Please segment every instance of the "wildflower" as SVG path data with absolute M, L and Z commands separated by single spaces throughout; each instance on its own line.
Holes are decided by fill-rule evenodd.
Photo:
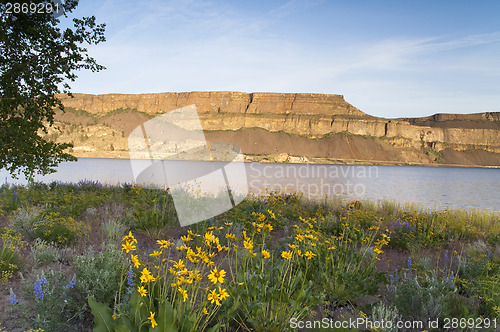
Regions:
M 182 270 L 185 266 L 183 260 L 181 259 L 180 258 L 178 262 L 173 261 L 174 263 L 174 268 L 179 269 L 177 270 Z
M 147 283 L 151 281 L 154 281 L 154 278 L 150 272 L 147 268 L 144 268 L 141 273 L 141 278 L 140 276 L 141 283 Z
M 218 282 L 222 284 L 223 282 L 224 284 L 224 277 L 226 273 L 224 270 L 222 270 L 218 271 L 216 266 L 214 268 L 208 276 L 209 280 L 215 284 Z
M 250 253 L 251 257 L 256 257 L 257 254 L 255 253 L 251 250 L 249 250 L 249 255 Z
M 262 254 L 263 258 L 264 258 L 266 259 L 270 257 L 270 253 L 266 250 L 262 250 Z
M 296 249 L 297 247 L 297 245 L 294 245 L 292 244 L 287 247 L 290 249 Z
M 224 236 L 228 239 L 236 240 L 236 236 L 234 234 L 230 233 L 229 233 Z
M 271 232 L 273 230 L 273 226 L 269 224 L 265 224 L 263 228 L 268 231 Z
M 245 240 L 243 243 L 245 249 L 252 249 L 253 247 L 253 241 L 251 240 Z
M 412 270 L 412 261 L 410 257 L 407 261 L 407 266 L 410 271 Z
M 309 260 L 316 256 L 316 254 L 314 254 L 314 253 L 310 251 L 306 251 L 304 255 Z
M 188 242 L 193 240 L 193 238 L 189 235 L 187 236 L 181 236 L 181 240 L 185 242 Z
M 160 249 L 165 248 L 169 248 L 167 247 L 172 246 L 175 244 L 173 243 L 168 240 L 157 240 L 157 242 L 160 246 Z
M 134 286 L 133 275 L 133 271 L 131 267 L 128 272 L 127 278 L 127 282 L 129 286 L 129 288 L 133 287 Z
M 205 239 L 205 242 L 207 246 L 211 244 L 209 243 L 215 242 L 216 237 L 213 235 L 213 231 L 209 231 L 211 232 L 206 232 L 205 237 L 204 235 Z
M 143 287 L 145 286 L 142 286 L 138 287 L 138 293 L 142 296 L 140 297 L 145 297 L 147 293 L 147 290 Z
M 377 247 L 376 247 L 372 250 L 377 254 L 381 254 L 384 252 L 381 250 Z
M 136 250 L 136 246 L 132 244 L 134 243 L 133 242 L 127 241 L 126 244 L 122 244 L 122 250 L 126 251 L 126 253 L 129 253 L 129 251 L 133 251 Z
M 267 211 L 269 215 L 272 219 L 276 219 L 275 214 L 273 213 L 274 212 L 268 209 Z
M 132 255 L 131 253 L 131 260 L 134 265 L 135 268 L 138 268 L 141 264 L 138 259 L 138 255 Z
M 42 273 L 42 276 L 38 279 L 40 280 L 35 281 L 34 284 L 35 295 L 36 299 L 42 299 L 43 301 L 44 296 L 42 284 L 47 284 L 47 281 L 44 275 Z
M 161 255 L 162 253 L 162 251 L 155 251 L 152 253 L 148 255 L 150 256 L 157 257 Z
M 286 259 L 289 260 L 292 258 L 292 252 L 290 251 L 282 251 L 281 256 Z
M 183 298 L 183 302 L 185 302 L 187 300 L 188 296 L 187 291 L 179 287 L 178 290 L 181 294 Z
M 217 294 L 216 290 L 211 290 L 208 295 L 207 298 L 213 304 L 215 301 L 216 305 L 220 305 L 219 299 L 220 301 L 219 294 Z
M 136 243 L 137 243 L 137 241 L 130 231 L 129 230 L 129 234 L 123 237 L 122 242 L 131 242 L 131 244 Z
M 152 313 L 150 310 L 150 316 L 148 318 L 151 322 L 152 328 L 156 328 L 154 327 L 158 325 L 154 317 L 155 313 Z
M 203 309 L 203 313 L 206 315 L 208 315 L 209 314 L 205 306 Z
M 116 320 L 117 316 L 113 314 L 112 317 L 113 320 Z
M 65 287 L 67 289 L 74 288 L 74 287 L 76 283 L 76 277 L 74 276 L 71 280 Z
M 300 234 L 297 234 L 296 236 L 296 240 L 300 242 L 302 242 L 304 240 L 304 236 Z
M 226 290 L 227 289 L 221 289 L 220 285 L 218 288 L 219 292 L 218 297 L 222 300 L 223 300 L 228 297 L 229 297 L 229 295 Z
M 16 295 L 12 290 L 11 288 L 10 291 L 9 300 L 12 305 L 18 304 L 18 302 L 16 298 Z

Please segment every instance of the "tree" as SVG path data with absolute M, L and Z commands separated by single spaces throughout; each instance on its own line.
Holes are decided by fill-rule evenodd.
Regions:
M 65 93 L 71 95 L 69 82 L 73 82 L 77 78 L 76 71 L 83 69 L 94 71 L 105 69 L 89 56 L 85 45 L 93 45 L 104 41 L 105 24 L 96 24 L 95 16 L 72 19 L 72 27 L 60 28 L 61 22 L 58 17 L 69 20 L 68 16 L 78 5 L 78 0 L 66 0 L 63 5 L 60 0 L 52 0 L 52 13 L 48 4 L 49 0 L 16 0 L 17 7 L 12 8 L 13 1 L 0 0 L 0 168 L 5 168 L 14 176 L 21 173 L 31 179 L 35 173 L 44 174 L 54 172 L 54 168 L 60 161 L 73 161 L 77 159 L 64 150 L 73 146 L 68 143 L 57 143 L 42 137 L 54 123 L 55 108 L 65 109 L 56 94 Z

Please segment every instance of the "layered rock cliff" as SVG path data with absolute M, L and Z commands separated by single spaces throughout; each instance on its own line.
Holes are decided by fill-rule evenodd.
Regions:
M 424 118 L 387 119 L 370 116 L 345 101 L 342 95 L 290 93 L 193 92 L 129 95 L 116 94 L 100 95 L 74 94 L 74 98 L 60 96 L 66 108 L 66 113 L 56 115 L 63 133 L 51 132 L 52 138 L 63 141 L 74 141 L 73 153 L 78 156 L 102 156 L 127 158 L 127 136 L 132 129 L 156 115 L 192 104 L 196 105 L 207 139 L 217 141 L 228 141 L 238 144 L 246 155 L 253 158 L 295 161 L 314 160 L 341 162 L 399 163 L 448 164 L 500 166 L 500 113 L 483 113 L 463 115 L 439 114 Z

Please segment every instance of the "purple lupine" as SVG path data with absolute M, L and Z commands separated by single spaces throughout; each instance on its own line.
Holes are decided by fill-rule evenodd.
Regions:
M 44 295 L 42 285 L 42 283 L 39 279 L 38 281 L 35 281 L 34 284 L 35 295 L 36 299 L 42 299 L 43 301 Z
M 18 304 L 18 302 L 16 298 L 16 295 L 12 290 L 11 288 L 10 291 L 9 300 L 12 305 Z
M 128 272 L 127 280 L 128 286 L 129 284 L 128 288 L 130 289 L 134 286 L 133 273 L 133 271 L 131 267 Z
M 74 276 L 71 280 L 65 287 L 67 289 L 74 288 L 74 287 L 76 283 L 76 277 Z
M 412 275 L 412 261 L 410 257 L 407 261 L 407 265 L 409 272 L 409 276 L 411 279 Z
M 443 272 L 443 276 L 444 278 L 447 274 L 448 270 L 449 258 L 447 253 L 445 253 L 445 255 L 443 259 L 444 261 Z

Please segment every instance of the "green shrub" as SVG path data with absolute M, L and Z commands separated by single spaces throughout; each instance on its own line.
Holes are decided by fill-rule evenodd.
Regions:
M 31 255 L 34 261 L 39 264 L 43 264 L 58 261 L 61 259 L 61 255 L 60 250 L 56 245 L 47 242 L 41 239 L 36 239 L 31 246 Z
M 99 301 L 109 305 L 115 300 L 115 296 L 120 286 L 122 261 L 123 259 L 119 249 L 110 245 L 104 250 L 96 253 L 93 248 L 89 248 L 85 254 L 75 257 L 74 266 L 78 283 L 76 287 L 79 291 L 81 304 L 88 309 L 86 305 L 88 295 Z
M 31 241 L 37 237 L 36 233 L 37 227 L 44 223 L 46 221 L 43 215 L 43 209 L 33 206 L 19 209 L 14 215 L 8 226 L 15 231 L 23 236 L 26 240 Z
M 21 269 L 23 262 L 22 256 L 20 253 L 20 249 L 24 246 L 24 242 L 21 240 L 21 236 L 15 232 L 6 228 L 2 228 L 0 231 L 0 284 L 8 281 L 12 277 L 14 273 Z
M 81 222 L 76 221 L 71 217 L 64 218 L 57 212 L 43 212 L 44 221 L 38 224 L 35 229 L 35 236 L 49 243 L 56 243 L 62 245 L 67 245 L 75 242 L 77 238 L 88 231 L 88 227 L 84 226 Z

